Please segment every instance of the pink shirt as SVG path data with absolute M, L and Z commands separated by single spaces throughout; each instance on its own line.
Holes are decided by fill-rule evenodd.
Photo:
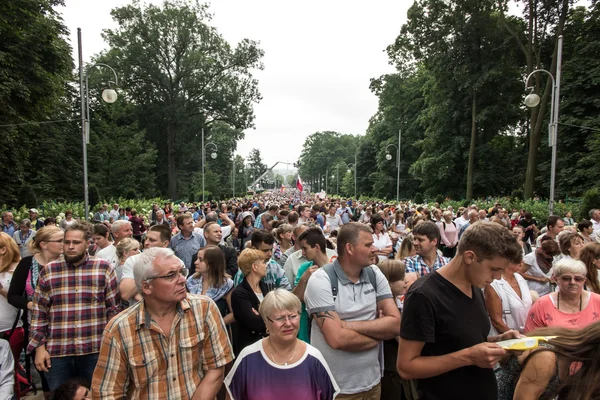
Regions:
M 440 231 L 442 242 L 445 246 L 451 247 L 457 244 L 458 240 L 458 231 L 454 222 L 446 223 L 445 220 L 442 224 L 441 221 L 438 226 Z M 445 228 L 443 227 L 445 223 Z
M 566 313 L 559 311 L 551 298 L 551 294 L 543 296 L 537 301 L 533 305 L 529 312 L 525 326 L 525 333 L 543 327 L 560 327 L 576 329 L 583 328 L 595 322 L 600 320 L 600 295 L 590 292 L 588 292 L 591 297 L 586 307 L 581 311 L 574 313 Z

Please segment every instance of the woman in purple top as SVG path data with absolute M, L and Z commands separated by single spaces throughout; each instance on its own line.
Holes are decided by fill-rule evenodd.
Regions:
M 297 338 L 300 318 L 301 304 L 296 296 L 284 289 L 276 289 L 266 295 L 259 308 L 259 312 L 271 335 L 244 348 L 237 358 L 233 367 L 225 379 L 225 383 L 229 400 L 333 400 L 339 392 L 339 388 L 325 360 L 319 350 Z

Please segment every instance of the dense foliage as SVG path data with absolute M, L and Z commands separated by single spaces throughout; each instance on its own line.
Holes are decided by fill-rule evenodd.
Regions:
M 556 192 L 557 199 L 579 198 L 600 181 L 600 112 L 600 1 L 574 8 L 572 0 L 416 0 L 408 12 L 407 21 L 386 51 L 396 72 L 371 79 L 370 87 L 380 104 L 364 135 L 354 136 L 343 132 L 319 131 L 306 138 L 298 163 L 300 175 L 310 190 L 387 199 L 395 198 L 399 165 L 400 199 L 433 198 L 438 195 L 454 199 L 475 199 L 492 195 L 525 198 L 549 196 L 550 158 L 547 136 L 551 82 L 545 74 L 534 74 L 530 83 L 541 98 L 540 106 L 530 109 L 523 106 L 523 79 L 533 70 L 543 68 L 556 73 L 558 35 L 564 36 Z M 108 48 L 85 67 L 90 79 L 90 140 L 88 158 L 91 205 L 110 197 L 139 198 L 161 197 L 176 200 L 224 198 L 245 193 L 247 186 L 268 169 L 256 148 L 246 158 L 232 157 L 245 129 L 253 127 L 255 105 L 261 98 L 253 72 L 262 68 L 263 51 L 255 41 L 246 38 L 235 44 L 228 43 L 212 25 L 209 7 L 194 0 L 165 0 L 161 5 L 145 4 L 137 0 L 111 11 L 116 28 L 103 31 Z M 65 27 L 55 9 L 63 0 L 17 0 L 0 2 L 0 75 L 0 203 L 15 206 L 82 200 L 82 155 L 79 86 Z M 94 63 L 108 63 L 119 73 L 118 101 L 110 105 L 99 99 L 112 74 L 105 68 L 92 68 Z M 268 187 L 295 183 L 295 177 L 268 175 Z M 208 149 L 203 165 L 202 138 Z M 508 15 L 516 6 L 520 15 Z
M 534 74 L 529 83 L 541 97 L 541 105 L 530 110 L 523 105 L 525 76 L 535 69 L 544 68 L 556 74 L 556 44 L 558 35 L 564 35 L 562 78 L 559 119 L 556 194 L 557 199 L 581 197 L 585 191 L 597 185 L 599 177 L 600 124 L 598 120 L 600 103 L 600 2 L 572 9 L 568 0 L 521 0 L 515 4 L 523 10 L 520 16 L 506 16 L 509 2 L 500 0 L 416 0 L 408 11 L 408 19 L 397 38 L 387 49 L 390 61 L 398 71 L 372 80 L 370 89 L 379 97 L 379 106 L 364 137 L 356 138 L 353 145 L 334 151 L 335 146 L 320 138 L 328 132 L 317 132 L 307 139 L 300 161 L 302 177 L 314 183 L 323 172 L 338 163 L 353 163 L 357 154 L 357 194 L 391 199 L 396 197 L 396 156 L 387 161 L 385 148 L 392 144 L 398 145 L 398 131 L 402 131 L 400 161 L 400 199 L 413 199 L 418 192 L 430 198 L 440 194 L 456 199 L 517 194 L 522 198 L 549 197 L 550 153 L 547 137 L 550 102 L 549 78 L 543 74 Z M 341 194 L 354 194 L 354 170 L 344 176 Z M 329 134 L 331 140 L 346 136 L 342 133 Z M 317 155 L 328 158 L 324 163 Z

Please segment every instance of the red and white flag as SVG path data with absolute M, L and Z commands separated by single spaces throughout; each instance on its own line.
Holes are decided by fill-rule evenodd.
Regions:
M 301 179 L 298 174 L 296 183 L 296 187 L 301 193 L 303 190 L 303 183 Z

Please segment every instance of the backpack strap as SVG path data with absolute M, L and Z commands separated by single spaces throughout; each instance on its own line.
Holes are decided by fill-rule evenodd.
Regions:
M 372 285 L 375 291 L 376 294 L 377 292 L 377 284 L 376 275 L 374 270 L 372 266 L 369 266 L 365 268 L 365 272 L 366 272 L 369 283 Z
M 330 280 L 331 288 L 332 295 L 335 303 L 338 294 L 339 282 L 336 272 L 335 273 L 334 263 L 329 263 L 321 268 L 326 272 Z M 376 274 L 372 266 L 369 266 L 364 269 L 367 275 L 367 278 L 369 282 L 373 287 L 376 293 L 377 291 L 377 283 Z
M 336 300 L 338 292 L 339 283 L 337 275 L 335 271 L 333 263 L 329 263 L 322 267 L 328 276 L 330 280 L 332 294 L 334 301 Z

